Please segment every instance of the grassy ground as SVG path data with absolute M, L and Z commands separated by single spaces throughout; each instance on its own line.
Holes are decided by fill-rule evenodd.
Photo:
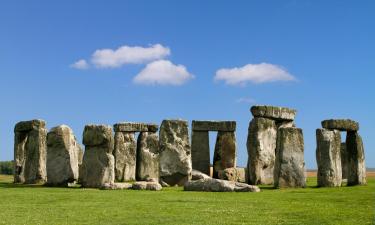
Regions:
M 104 191 L 92 189 L 70 188 L 51 188 L 36 186 L 15 185 L 11 183 L 13 177 L 0 175 L 0 224 L 138 224 L 320 224 L 375 224 L 375 178 L 370 178 L 367 186 L 332 188 L 315 188 L 316 179 L 309 177 L 308 188 L 302 189 L 276 190 L 269 187 L 262 187 L 262 193 L 211 193 L 185 192 L 180 188 L 167 188 L 159 192 L 126 190 Z

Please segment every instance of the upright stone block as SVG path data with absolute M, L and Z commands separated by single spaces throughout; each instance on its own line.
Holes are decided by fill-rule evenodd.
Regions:
M 248 160 L 248 165 L 249 183 L 257 185 L 258 184 L 273 184 L 274 180 L 274 174 L 275 156 L 277 133 L 277 127 L 274 120 L 269 119 L 265 118 L 255 118 L 250 122 L 249 126 L 247 142 L 247 147 L 249 159 Z
M 152 178 L 159 180 L 159 139 L 157 134 L 152 132 L 141 132 L 138 137 L 137 144 L 137 155 L 136 153 L 137 158 L 136 165 L 136 179 L 139 181 L 146 181 Z
M 348 177 L 348 186 L 357 185 L 363 185 L 367 183 L 366 178 L 366 173 L 365 160 L 364 149 L 362 139 L 358 132 L 350 131 L 348 132 L 347 133 L 346 142 L 346 146 L 349 158 Z
M 83 187 L 99 188 L 100 187 L 107 183 L 111 184 L 114 183 L 115 174 L 114 173 L 114 158 L 112 154 L 114 143 L 112 133 L 112 129 L 110 126 L 102 125 L 86 125 L 83 134 L 83 143 L 85 146 L 85 150 L 83 158 L 83 162 L 81 167 L 81 171 L 82 175 L 80 178 Z
M 135 138 L 135 132 L 115 132 L 115 141 L 114 150 L 113 154 L 115 158 L 115 175 L 116 181 L 134 181 L 136 173 L 136 150 L 137 146 Z
M 302 129 L 296 128 L 279 128 L 277 135 L 277 142 L 276 155 L 274 175 L 274 185 L 276 188 L 293 187 L 304 187 L 306 186 L 304 162 L 304 145 Z
M 192 144 L 191 148 L 192 154 L 192 168 L 208 175 L 210 175 L 210 158 L 209 139 L 209 135 L 208 131 L 197 131 L 193 130 L 192 133 Z
M 318 167 L 317 178 L 318 186 L 323 187 L 337 187 L 341 186 L 342 180 L 341 153 L 341 133 L 337 130 L 317 129 L 316 132 L 317 143 L 316 158 Z
M 14 153 L 15 171 L 14 178 L 14 182 L 18 183 L 37 184 L 35 183 L 41 184 L 45 183 L 46 179 L 46 154 L 47 148 L 46 141 L 47 131 L 45 127 L 45 121 L 41 120 L 33 120 L 29 121 L 24 121 L 17 123 L 14 130 L 15 134 Z
M 79 158 L 83 153 L 81 146 L 77 142 L 76 137 L 75 137 L 71 128 L 65 125 L 61 125 L 53 128 L 48 132 L 47 137 L 47 184 L 54 186 L 66 186 L 70 183 L 76 182 L 78 180 L 79 172 Z
M 160 177 L 164 183 L 165 182 L 170 185 L 178 185 L 182 186 L 185 182 L 191 179 L 191 172 L 192 168 L 191 163 L 191 153 L 188 130 L 188 125 L 187 121 L 181 120 L 164 120 L 161 125 L 160 130 L 159 137 L 160 159 Z
M 341 149 L 340 147 L 341 157 L 342 174 L 342 179 L 348 179 L 349 162 L 349 157 L 348 152 L 346 148 L 346 143 L 344 142 L 342 143 L 341 144 Z
M 228 168 L 235 168 L 236 166 L 236 140 L 235 133 L 233 132 L 222 131 L 218 131 L 215 147 L 214 155 L 213 160 L 213 176 L 214 178 L 218 178 L 218 172 L 224 170 Z

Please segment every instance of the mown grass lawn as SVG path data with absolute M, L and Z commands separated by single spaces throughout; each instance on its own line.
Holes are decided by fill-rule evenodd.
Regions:
M 375 224 L 375 178 L 369 178 L 367 186 L 332 188 L 315 188 L 316 179 L 309 177 L 308 188 L 276 190 L 269 187 L 262 187 L 262 193 L 215 193 L 185 192 L 180 188 L 166 188 L 159 192 L 126 190 L 106 191 L 93 189 L 71 188 L 54 188 L 35 186 L 16 185 L 12 184 L 12 176 L 0 176 L 0 224 L 131 224 L 351 224 Z

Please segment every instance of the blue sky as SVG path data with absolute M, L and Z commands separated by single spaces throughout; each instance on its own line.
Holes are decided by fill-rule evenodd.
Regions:
M 367 166 L 375 168 L 375 141 L 372 136 L 375 131 L 375 76 L 375 1 L 294 1 L 285 1 L 137 1 L 1 1 L 0 6 L 0 161 L 13 159 L 13 128 L 16 121 L 40 118 L 46 119 L 48 128 L 61 124 L 70 125 L 80 140 L 85 123 L 113 124 L 119 121 L 161 122 L 164 118 L 182 118 L 188 120 L 237 120 L 238 164 L 245 165 L 247 160 L 246 141 L 248 124 L 252 117 L 248 109 L 254 104 L 267 104 L 297 108 L 296 125 L 303 129 L 305 142 L 305 160 L 308 168 L 315 168 L 315 129 L 320 127 L 320 121 L 329 118 L 351 118 L 360 122 L 360 133 L 364 140 Z M 211 148 L 214 144 L 214 135 L 211 135 Z

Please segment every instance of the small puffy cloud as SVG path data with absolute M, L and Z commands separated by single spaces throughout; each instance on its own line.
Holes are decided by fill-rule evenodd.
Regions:
M 218 81 L 223 80 L 226 84 L 231 85 L 245 85 L 250 82 L 257 84 L 270 82 L 281 81 L 293 81 L 296 79 L 283 68 L 277 65 L 266 63 L 261 63 L 259 64 L 248 64 L 242 67 L 228 68 L 224 68 L 217 70 L 214 80 Z
M 257 102 L 253 99 L 248 97 L 242 97 L 237 99 L 236 98 L 236 103 L 254 103 Z
M 156 60 L 165 58 L 166 56 L 170 55 L 170 49 L 159 44 L 156 44 L 148 47 L 130 46 L 124 45 L 115 50 L 109 49 L 100 49 L 95 51 L 92 56 L 91 61 L 94 66 L 101 68 L 117 68 L 122 66 L 126 64 L 141 64 Z
M 185 66 L 181 65 L 176 65 L 171 62 L 167 60 L 157 60 L 146 65 L 146 67 L 138 74 L 134 77 L 133 82 L 137 84 L 150 85 L 173 85 L 177 86 L 185 83 L 191 79 L 195 77 L 188 72 Z
M 70 65 L 70 67 L 77 69 L 84 70 L 89 68 L 89 64 L 85 61 L 87 60 L 81 59 L 76 62 Z

